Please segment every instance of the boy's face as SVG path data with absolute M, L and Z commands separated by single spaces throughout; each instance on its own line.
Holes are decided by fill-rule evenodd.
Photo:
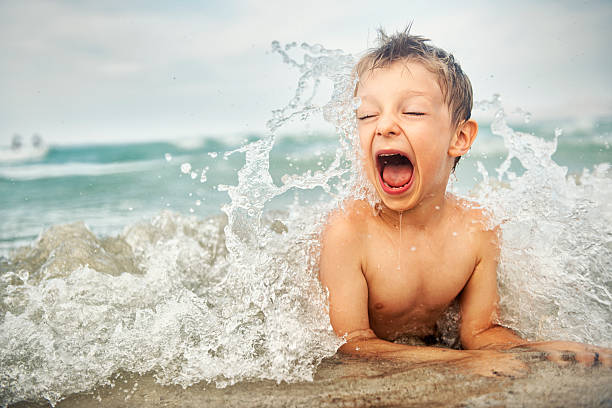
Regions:
M 366 173 L 384 204 L 392 210 L 400 211 L 412 209 L 423 200 L 444 193 L 454 158 L 448 153 L 454 129 L 451 125 L 451 117 L 435 75 L 418 62 L 398 61 L 387 67 L 365 72 L 360 79 L 356 95 L 361 99 L 361 104 L 356 111 L 360 141 Z

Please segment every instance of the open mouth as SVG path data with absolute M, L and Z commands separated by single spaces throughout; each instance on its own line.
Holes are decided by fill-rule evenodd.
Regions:
M 405 192 L 410 187 L 413 177 L 414 166 L 408 157 L 398 152 L 379 152 L 376 156 L 381 185 L 384 191 L 390 194 L 399 194 Z

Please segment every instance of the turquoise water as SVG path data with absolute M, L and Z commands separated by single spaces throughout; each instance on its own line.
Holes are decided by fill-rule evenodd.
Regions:
M 221 206 L 229 201 L 227 193 L 216 189 L 219 184 L 232 185 L 237 183 L 237 172 L 244 164 L 244 153 L 239 152 L 224 157 L 224 153 L 238 148 L 246 142 L 260 139 L 255 134 L 244 137 L 236 135 L 221 136 L 178 142 L 157 142 L 107 145 L 51 146 L 43 158 L 18 162 L 0 162 L 0 255 L 8 255 L 10 250 L 29 243 L 49 226 L 82 220 L 97 234 L 116 234 L 124 227 L 140 220 L 150 218 L 164 209 L 204 217 L 219 214 Z M 513 124 L 514 129 L 551 139 L 557 127 L 563 130 L 554 159 L 559 165 L 567 167 L 570 174 L 578 174 L 596 164 L 612 161 L 612 118 L 605 118 L 588 123 L 554 122 L 555 121 Z M 278 186 L 283 175 L 325 169 L 332 160 L 339 142 L 333 133 L 305 133 L 279 136 L 270 156 L 270 173 Z M 481 123 L 478 139 L 471 153 L 461 161 L 457 169 L 456 188 L 466 193 L 482 180 L 475 164 L 480 160 L 491 173 L 505 159 L 506 153 L 501 138 L 492 135 L 487 123 Z M 269 207 L 281 209 L 294 200 L 295 192 L 270 202 Z M 296 192 L 304 200 L 316 200 L 322 197 L 322 190 Z M 189 163 L 193 169 L 186 174 L 180 170 L 183 163 Z M 514 162 L 514 169 L 520 172 L 520 166 Z M 200 177 L 204 169 L 205 181 Z

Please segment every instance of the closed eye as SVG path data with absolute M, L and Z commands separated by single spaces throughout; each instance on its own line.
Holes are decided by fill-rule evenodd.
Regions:
M 403 112 L 404 114 L 414 116 L 422 116 L 426 114 L 423 112 L 414 112 L 410 111 L 412 112 Z
M 371 118 L 377 115 L 373 114 L 364 114 L 366 115 L 357 116 L 358 121 L 359 120 L 363 120 Z

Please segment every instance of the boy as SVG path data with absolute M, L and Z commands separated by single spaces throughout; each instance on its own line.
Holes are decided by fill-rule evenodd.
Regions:
M 528 343 L 510 330 L 495 324 L 498 298 L 496 272 L 499 249 L 496 229 L 488 228 L 488 220 L 482 211 L 445 192 L 448 179 L 461 156 L 468 152 L 477 134 L 478 124 L 471 119 L 472 91 L 470 81 L 451 55 L 406 31 L 389 37 L 380 32 L 381 46 L 362 57 L 355 68 L 359 79 L 355 92 L 361 103 L 356 112 L 364 170 L 380 201 L 376 211 L 365 201 L 349 201 L 343 209 L 331 214 L 322 237 L 320 276 L 322 284 L 329 289 L 330 319 L 335 332 L 347 341 L 339 350 L 345 353 L 366 357 L 385 357 L 418 363 L 445 362 L 459 365 L 485 376 L 522 374 L 527 367 L 514 355 L 498 351 L 521 346 L 545 352 L 549 358 L 563 364 L 573 360 L 592 365 L 611 365 L 612 350 L 571 342 Z M 437 322 L 447 308 L 457 300 L 462 315 L 459 333 L 463 350 L 392 343 L 404 335 L 428 339 L 437 334 Z

